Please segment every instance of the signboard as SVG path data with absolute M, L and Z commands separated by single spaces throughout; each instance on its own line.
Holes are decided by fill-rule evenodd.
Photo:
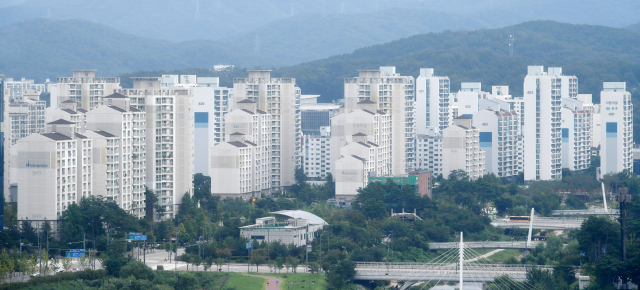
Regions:
M 78 258 L 86 256 L 84 250 L 80 249 L 72 249 L 67 252 L 66 253 L 66 257 L 73 258 Z
M 147 240 L 147 236 L 145 235 L 130 235 L 129 238 L 130 240 L 134 240 L 138 241 L 140 240 L 145 241 Z
M 250 249 L 252 246 L 251 242 L 250 242 L 246 244 L 246 249 Z

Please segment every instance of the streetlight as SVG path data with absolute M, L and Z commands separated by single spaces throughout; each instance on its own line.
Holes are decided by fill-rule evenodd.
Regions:
M 120 229 L 120 227 L 110 228 L 108 227 L 106 232 L 107 234 L 107 253 L 111 252 L 109 251 L 110 239 L 109 234 L 111 230 Z

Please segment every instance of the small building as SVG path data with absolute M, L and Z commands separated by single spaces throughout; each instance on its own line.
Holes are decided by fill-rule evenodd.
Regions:
M 283 211 L 271 212 L 271 214 L 291 217 L 283 222 L 278 222 L 275 216 L 264 217 L 256 219 L 256 224 L 247 226 L 240 227 L 240 236 L 252 240 L 259 242 L 280 242 L 284 244 L 292 244 L 295 246 L 302 246 L 311 243 L 317 236 L 317 231 L 321 230 L 326 223 L 323 219 L 309 212 L 297 210 L 285 210 Z

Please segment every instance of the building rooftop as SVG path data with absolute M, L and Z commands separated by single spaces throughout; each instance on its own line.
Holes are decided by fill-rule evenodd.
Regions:
M 247 99 L 243 99 L 243 100 L 236 102 L 239 103 L 255 103 L 257 102 Z
M 94 132 L 102 136 L 110 138 L 115 137 L 116 137 L 116 136 L 112 134 L 105 131 L 99 130 L 95 131 Z
M 108 106 L 108 107 L 119 112 L 127 112 L 127 111 L 123 109 L 116 106 L 113 106 L 112 105 Z
M 75 134 L 76 138 L 81 139 L 86 139 L 89 138 L 81 134 L 77 133 Z
M 75 123 L 62 119 L 58 119 L 58 120 L 50 122 L 47 124 L 58 125 L 62 125 L 75 124 Z M 75 112 L 74 113 L 75 115 Z
M 376 102 L 369 100 L 363 100 L 361 101 L 360 101 L 356 104 L 376 104 Z
M 71 140 L 73 139 L 68 136 L 64 135 L 60 133 L 42 133 L 41 135 L 48 138 L 56 141 Z
M 66 100 L 61 103 L 78 103 L 76 101 L 70 100 Z
M 236 132 L 229 134 L 233 136 L 236 135 L 246 135 L 244 134 L 239 132 Z
M 66 112 L 73 115 L 77 114 L 78 113 L 70 109 L 62 109 L 62 111 Z
M 242 148 L 243 147 L 248 147 L 247 145 L 241 142 L 237 141 L 231 141 L 233 142 L 229 142 L 227 143 L 236 147 Z
M 105 98 L 128 98 L 128 97 L 118 93 L 113 93 L 115 94 L 112 94 L 108 96 L 104 97 Z

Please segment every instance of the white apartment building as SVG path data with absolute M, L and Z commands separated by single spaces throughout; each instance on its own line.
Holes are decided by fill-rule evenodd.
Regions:
M 428 134 L 428 127 L 435 127 L 439 133 L 450 125 L 452 121 L 452 108 L 454 101 L 450 94 L 450 81 L 448 77 L 444 76 L 435 76 L 433 68 L 421 68 L 419 76 L 416 81 L 415 99 L 416 115 L 416 130 L 417 134 Z
M 96 70 L 73 70 L 73 77 L 61 77 L 57 78 L 57 87 L 58 91 L 56 95 L 57 101 L 56 105 L 52 102 L 51 107 L 57 107 L 59 103 L 68 100 L 74 101 L 79 103 L 79 107 L 87 111 L 97 107 L 102 103 L 102 97 L 113 94 L 117 90 L 121 89 L 120 82 L 120 78 L 114 77 L 99 78 L 95 76 Z
M 106 161 L 94 158 L 96 176 L 105 175 L 107 182 L 105 187 L 94 186 L 94 194 L 104 196 L 115 201 L 128 212 L 140 217 L 145 216 L 145 198 L 144 194 L 146 181 L 146 160 L 144 131 L 146 131 L 145 112 L 132 108 L 129 97 L 116 93 L 103 98 L 103 104 L 85 114 L 87 127 L 86 135 L 94 140 L 95 147 L 106 148 Z M 106 166 L 106 172 L 98 168 Z M 116 139 L 115 144 L 112 138 Z
M 259 197 L 263 194 L 269 194 L 272 188 L 271 175 L 271 137 L 270 133 L 272 116 L 258 108 L 258 103 L 248 99 L 243 99 L 236 104 L 236 108 L 225 115 L 225 131 L 228 132 L 224 142 L 219 143 L 210 149 L 211 193 L 215 195 L 226 197 L 241 197 L 245 199 Z
M 30 95 L 37 95 L 39 98 L 39 94 L 47 92 L 47 84 L 36 84 L 34 80 L 22 78 L 21 80 L 15 80 L 12 78 L 6 78 L 4 81 L 4 94 L 8 96 L 11 102 L 21 102 L 24 97 L 25 92 Z M 47 82 L 49 81 L 47 78 Z
M 192 88 L 194 96 L 195 124 L 195 173 L 201 173 L 206 176 L 210 176 L 209 169 L 209 155 L 211 147 L 225 141 L 225 135 L 224 116 L 233 109 L 234 104 L 233 99 L 233 89 L 222 87 L 212 86 L 212 83 L 216 85 L 219 83 L 212 81 L 208 83 L 204 83 Z M 210 78 L 196 78 L 199 80 Z
M 18 191 L 17 198 L 18 207 L 17 212 L 17 219 L 21 222 L 31 221 L 36 222 L 50 221 L 53 229 L 57 230 L 57 221 L 69 205 L 76 202 L 80 199 L 82 192 L 78 185 L 79 178 L 77 169 L 78 153 L 78 140 L 75 136 L 75 124 L 62 120 L 58 120 L 47 125 L 47 133 L 33 134 L 21 139 L 11 149 L 12 169 L 15 173 Z M 86 158 L 86 155 L 79 155 Z
M 443 177 L 447 178 L 453 170 L 462 170 L 466 172 L 471 180 L 474 180 L 485 175 L 485 158 L 484 151 L 479 148 L 479 130 L 472 126 L 472 119 L 466 116 L 461 116 L 454 119 L 452 125 L 442 131 L 443 145 L 443 167 Z
M 626 89 L 626 83 L 622 82 L 604 82 L 601 93 L 600 136 L 601 176 L 611 173 L 617 173 L 626 170 L 633 172 L 633 106 L 631 100 L 631 95 Z
M 524 180 L 558 180 L 562 179 L 561 144 L 561 98 L 577 99 L 577 78 L 573 76 L 563 76 L 561 68 L 550 68 L 545 72 L 543 66 L 529 66 L 527 75 L 524 81 L 524 99 L 525 103 L 523 132 L 524 138 Z
M 415 147 L 415 128 L 416 124 L 414 95 L 414 78 L 410 76 L 401 76 L 396 73 L 395 67 L 380 67 L 380 70 L 360 70 L 358 77 L 345 79 L 345 111 L 348 111 L 361 108 L 361 101 L 371 101 L 377 106 L 377 110 L 391 117 L 391 142 L 390 146 L 391 154 L 391 175 L 405 175 L 413 170 Z
M 76 124 L 76 133 L 81 133 L 86 131 L 86 114 L 88 111 L 81 108 L 78 102 L 70 100 L 62 101 L 57 107 L 47 107 L 45 110 L 45 121 L 46 123 L 54 121 L 60 119 L 66 120 L 72 122 Z
M 8 147 L 11 145 L 16 144 L 17 140 L 34 133 L 43 133 L 45 129 L 45 101 L 40 101 L 28 99 L 19 103 L 10 103 L 5 107 L 8 119 L 7 122 L 8 128 L 3 128 L 3 131 L 7 133 L 7 142 L 10 143 L 4 145 Z
M 434 127 L 430 127 L 427 134 L 418 134 L 416 140 L 417 140 L 416 149 L 416 159 L 414 167 L 418 171 L 429 171 L 436 175 L 442 175 L 442 167 L 443 163 L 442 150 L 442 135 L 435 132 L 438 130 Z
M 561 111 L 562 115 L 562 168 L 567 168 L 573 171 L 586 169 L 590 166 L 591 156 L 591 151 L 592 115 L 588 108 L 585 108 L 582 102 L 576 99 L 562 99 L 562 107 Z
M 300 89 L 296 87 L 294 78 L 271 78 L 271 70 L 248 70 L 248 78 L 234 78 L 234 98 L 236 102 L 246 99 L 256 102 L 259 109 L 271 115 L 270 141 L 271 147 L 271 178 L 271 188 L 280 189 L 293 185 L 295 181 L 294 175 L 295 169 L 302 166 L 302 139 L 300 105 Z
M 498 177 L 508 177 L 517 176 L 521 167 L 522 157 L 522 148 L 518 146 L 520 138 L 519 131 L 519 119 L 516 113 L 503 110 L 484 109 L 473 114 L 472 122 L 474 127 L 478 129 L 479 133 L 479 148 L 484 151 L 485 161 L 485 174 L 492 173 Z
M 481 90 L 481 82 L 461 82 L 461 89 L 456 93 L 454 98 L 458 101 L 456 103 L 458 110 L 456 116 L 460 116 L 464 115 L 470 117 L 479 110 L 479 101 L 482 99 L 488 99 L 490 94 Z
M 154 191 L 159 200 L 158 205 L 164 207 L 165 212 L 164 216 L 159 216 L 156 212 L 154 218 L 158 219 L 174 217 L 179 209 L 177 205 L 181 203 L 185 193 L 193 194 L 194 156 L 194 120 L 193 97 L 192 91 L 188 88 L 163 88 L 161 85 L 162 77 L 135 77 L 133 89 L 124 89 L 116 92 L 130 98 L 130 106 L 146 113 L 146 142 L 145 146 L 146 156 L 146 184 L 149 189 Z
M 325 178 L 327 174 L 331 172 L 331 126 L 320 126 L 320 134 L 303 134 L 303 168 L 306 175 L 312 178 Z

